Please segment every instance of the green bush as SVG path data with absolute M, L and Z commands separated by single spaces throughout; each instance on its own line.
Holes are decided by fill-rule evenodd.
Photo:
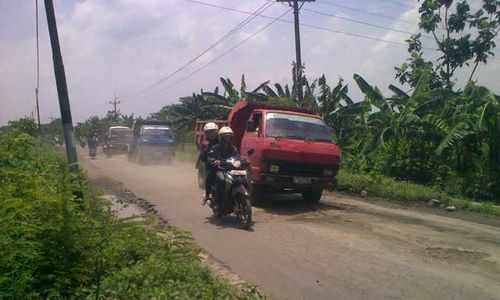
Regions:
M 432 199 L 439 199 L 444 205 L 453 205 L 460 209 L 500 216 L 500 207 L 496 206 L 491 202 L 475 202 L 470 200 L 453 197 L 434 186 L 427 186 L 405 181 L 399 181 L 389 177 L 373 173 L 358 173 L 348 169 L 341 168 L 337 177 L 338 185 L 338 190 L 355 193 L 359 193 L 364 190 L 371 196 L 379 197 L 391 200 L 409 203 L 414 202 L 426 202 Z
M 189 235 L 170 229 L 166 230 L 153 220 L 131 219 L 118 219 L 110 210 L 109 204 L 89 191 L 81 175 L 69 173 L 64 159 L 51 146 L 41 145 L 30 135 L 12 131 L 0 135 L 0 299 L 59 298 L 149 298 L 167 294 L 171 298 L 210 298 L 215 299 L 244 297 L 216 278 L 199 263 L 196 253 L 193 249 Z M 83 199 L 74 198 L 74 191 L 83 191 Z

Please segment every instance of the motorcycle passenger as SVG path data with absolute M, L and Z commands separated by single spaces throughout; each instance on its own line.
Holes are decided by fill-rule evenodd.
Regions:
M 202 203 L 203 206 L 208 200 L 212 199 L 212 195 L 210 193 L 210 189 L 214 182 L 216 174 L 214 168 L 210 168 L 207 164 L 207 157 L 208 153 L 212 147 L 219 143 L 218 136 L 217 138 L 219 127 L 218 129 L 218 125 L 212 122 L 208 122 L 203 128 L 206 139 L 206 143 L 204 144 L 200 154 L 199 160 L 205 164 L 205 169 L 207 173 L 205 181 L 205 194 Z
M 237 148 L 233 144 L 233 131 L 230 127 L 224 126 L 219 131 L 219 144 L 214 145 L 210 150 L 207 155 L 207 165 L 211 171 L 215 172 L 216 175 L 215 180 L 216 187 L 215 204 L 216 208 L 222 208 L 225 183 L 224 173 L 220 170 L 219 166 L 227 159 L 234 156 L 238 156 Z

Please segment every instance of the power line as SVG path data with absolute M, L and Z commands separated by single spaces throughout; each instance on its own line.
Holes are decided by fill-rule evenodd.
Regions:
M 317 3 L 319 3 L 344 9 L 345 9 L 362 13 L 378 17 L 395 21 L 412 25 L 416 25 L 416 23 L 395 17 L 382 14 L 376 13 L 366 10 L 353 7 L 335 3 L 327 2 L 329 1 L 316 0 Z
M 149 96 L 145 96 L 138 100 L 142 100 L 145 98 L 155 95 L 164 91 L 174 86 L 191 77 L 228 54 L 238 48 L 249 40 L 256 36 L 258 34 L 266 29 L 278 21 L 284 16 L 289 13 L 292 9 L 290 8 L 278 17 L 273 20 L 258 30 L 248 37 L 215 58 L 201 67 L 192 72 L 188 75 L 159 90 Z
M 301 26 L 318 29 L 321 30 L 351 36 L 371 40 L 403 45 L 407 46 L 406 42 L 401 42 L 381 39 L 363 35 L 337 30 L 315 25 L 303 23 L 300 23 Z M 226 10 L 240 13 L 245 14 L 251 14 L 251 12 L 233 8 L 226 7 L 210 3 L 200 1 L 192 0 L 185 0 L 187 1 L 194 2 L 203 5 L 212 7 Z M 259 17 L 269 19 L 276 20 L 284 23 L 293 24 L 293 21 L 276 18 L 271 16 L 260 14 Z
M 340 19 L 346 21 L 360 24 L 380 29 L 402 33 L 412 35 L 416 33 L 412 32 L 397 29 L 384 26 L 371 23 L 358 20 L 346 17 L 339 16 L 334 14 L 328 13 L 323 12 L 305 8 L 302 10 L 307 11 L 316 14 Z M 425 38 L 433 39 L 432 37 L 428 36 L 421 36 Z
M 218 45 L 227 39 L 232 35 L 249 23 L 258 15 L 263 12 L 269 8 L 274 4 L 273 0 L 268 0 L 268 1 L 255 10 L 251 15 L 246 18 L 242 21 L 235 27 L 225 34 L 220 38 L 213 44 L 179 68 L 165 77 L 150 86 L 132 94 L 124 97 L 126 101 L 133 97 L 141 94 L 148 91 L 164 82 L 172 77 L 189 66 L 201 57 L 213 49 Z M 192 2 L 196 3 L 198 1 L 190 0 L 186 0 L 184 1 Z
M 407 42 L 388 40 L 350 32 L 333 29 L 321 26 L 304 23 L 300 23 L 301 26 L 307 27 L 320 30 L 354 37 L 363 39 L 392 44 L 408 46 Z M 251 14 L 250 12 L 238 9 L 223 6 L 205 2 L 194 0 L 185 0 L 187 1 L 194 2 L 203 5 L 207 6 L 226 10 L 236 12 L 243 14 Z M 260 14 L 259 17 L 267 19 L 271 19 L 273 20 L 278 19 L 277 21 L 284 23 L 293 24 L 293 21 L 281 19 L 266 15 Z M 423 49 L 430 50 L 435 50 L 437 49 L 423 47 Z M 492 59 L 498 60 L 499 58 L 494 58 Z

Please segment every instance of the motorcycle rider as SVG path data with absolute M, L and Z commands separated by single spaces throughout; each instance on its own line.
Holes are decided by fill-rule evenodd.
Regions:
M 225 183 L 224 174 L 219 168 L 222 162 L 229 158 L 234 156 L 238 156 L 237 148 L 233 144 L 233 138 L 234 134 L 232 129 L 227 126 L 220 128 L 218 133 L 219 137 L 219 143 L 213 146 L 210 150 L 207 155 L 207 165 L 211 171 L 216 173 L 215 180 L 216 187 L 215 204 L 216 210 L 221 208 L 223 203 L 223 196 Z
M 96 151 L 98 143 L 98 140 L 97 133 L 93 133 L 95 134 L 90 138 L 88 140 L 89 152 L 89 156 L 92 151 Z
M 208 153 L 212 147 L 219 143 L 218 136 L 217 137 L 219 128 L 217 124 L 212 122 L 208 122 L 203 128 L 206 139 L 206 143 L 203 146 L 200 153 L 199 160 L 200 161 L 205 164 L 205 169 L 207 173 L 205 181 L 205 194 L 203 199 L 202 204 L 203 205 L 212 198 L 210 192 L 211 187 L 215 179 L 215 170 L 207 165 L 207 157 Z
M 105 134 L 102 146 L 103 147 L 103 151 L 108 155 L 111 155 L 111 139 L 109 135 L 110 134 Z

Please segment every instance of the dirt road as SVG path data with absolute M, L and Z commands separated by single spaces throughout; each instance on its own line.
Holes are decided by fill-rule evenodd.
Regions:
M 264 207 L 254 209 L 254 232 L 249 232 L 239 229 L 237 221 L 232 218 L 217 220 L 212 218 L 210 210 L 200 205 L 202 191 L 196 187 L 195 171 L 191 163 L 175 162 L 169 166 L 141 166 L 128 162 L 124 155 L 106 159 L 102 155 L 93 161 L 83 157 L 79 160 L 93 178 L 113 177 L 138 196 L 149 200 L 170 223 L 191 232 L 199 245 L 246 280 L 257 285 L 272 299 L 500 299 L 500 222 L 493 220 L 487 225 L 394 206 L 380 205 L 339 194 L 324 197 L 321 204 L 314 208 L 305 207 L 298 197 L 271 197 L 272 201 Z

